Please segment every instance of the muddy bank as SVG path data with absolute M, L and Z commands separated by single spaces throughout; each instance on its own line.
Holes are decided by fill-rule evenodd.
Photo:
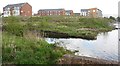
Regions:
M 79 35 L 74 36 L 67 34 L 69 33 L 64 33 L 52 31 L 41 31 L 45 33 L 44 37 L 55 38 L 80 38 L 90 40 L 95 40 L 97 38 L 95 36 L 97 35 L 93 36 L 89 36 L 81 35 L 77 36 Z
M 107 60 L 94 58 L 82 56 L 79 56 L 67 54 L 65 55 L 60 59 L 59 60 L 58 64 L 118 64 L 118 62 L 116 61 L 109 61 Z

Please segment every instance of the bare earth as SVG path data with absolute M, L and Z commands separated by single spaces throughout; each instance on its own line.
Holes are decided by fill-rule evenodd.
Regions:
M 118 64 L 118 62 L 116 61 L 109 61 L 107 60 L 94 58 L 82 56 L 79 56 L 67 54 L 65 55 L 60 59 L 59 60 L 59 64 Z

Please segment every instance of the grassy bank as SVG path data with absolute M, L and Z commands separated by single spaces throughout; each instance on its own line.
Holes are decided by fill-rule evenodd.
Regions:
M 14 25 L 20 29 L 23 28 L 25 30 L 21 30 L 21 32 L 28 30 L 34 30 L 41 31 L 56 32 L 55 36 L 59 35 L 61 33 L 69 35 L 67 36 L 70 37 L 76 37 L 80 38 L 93 39 L 97 36 L 98 33 L 103 32 L 109 31 L 113 29 L 110 25 L 109 27 L 109 24 L 112 20 L 105 18 L 82 18 L 76 17 L 78 18 L 72 17 L 68 17 L 58 16 L 54 17 L 56 16 L 49 17 L 51 16 L 47 16 L 43 17 L 32 17 L 28 18 L 16 17 L 3 18 L 4 23 L 14 23 Z M 10 31 L 12 30 L 10 28 L 5 26 L 6 30 L 7 28 L 9 32 Z M 15 30 L 18 28 L 14 28 Z M 21 28 L 19 27 L 20 26 L 21 26 Z M 18 27 L 17 25 L 18 25 L 19 25 Z M 18 34 L 17 32 L 16 34 Z M 60 36 L 59 38 L 61 38 Z
M 2 55 L 2 60 L 3 64 L 56 64 L 56 63 L 60 57 L 61 57 L 65 54 L 70 53 L 72 52 L 66 51 L 61 47 L 57 47 L 57 46 L 53 44 L 49 44 L 45 41 L 44 40 L 36 41 L 25 39 L 24 37 L 20 37 L 18 36 L 12 35 L 6 32 L 3 32 L 3 41 L 2 45 L 3 43 L 2 52 L 3 52 Z
M 2 38 L 2 63 L 5 64 L 55 64 L 57 63 L 59 58 L 60 58 L 65 54 L 71 54 L 71 52 L 61 47 L 57 47 L 55 44 L 49 44 L 43 39 L 38 39 L 40 40 L 35 39 L 35 36 L 34 38 L 31 36 L 27 37 L 26 35 L 29 33 L 26 31 L 34 30 L 34 27 L 32 27 L 31 23 L 26 23 L 20 22 L 20 18 L 16 17 L 11 17 L 7 18 L 3 18 L 3 26 L 2 31 L 3 29 Z
M 48 44 L 44 39 L 40 39 L 40 40 L 35 39 L 39 34 L 39 32 L 42 38 L 44 37 L 44 33 L 46 35 L 50 34 L 51 31 L 51 36 L 58 36 L 58 34 L 62 34 L 58 37 L 60 38 L 62 35 L 64 36 L 68 35 L 68 37 L 79 37 L 83 38 L 92 39 L 100 32 L 102 32 L 112 30 L 112 27 L 109 26 L 109 24 L 111 20 L 102 18 L 74 18 L 58 16 L 56 17 L 52 16 L 54 17 L 32 17 L 28 18 L 16 17 L 7 17 L 3 18 L 3 29 L 2 27 L 3 33 L 3 44 L 2 42 L 3 46 L 2 49 L 3 53 L 3 57 L 2 58 L 3 64 L 55 64 L 59 58 L 63 56 L 64 54 L 71 53 L 70 51 L 67 51 L 61 47 L 57 47 L 57 46 L 52 44 Z M 37 35 L 35 36 L 33 38 L 33 35 Z M 37 33 L 37 34 L 34 33 L 38 32 Z M 35 31 L 37 32 L 34 32 Z M 47 33 L 48 31 L 48 34 Z M 30 36 L 27 36 L 28 35 Z

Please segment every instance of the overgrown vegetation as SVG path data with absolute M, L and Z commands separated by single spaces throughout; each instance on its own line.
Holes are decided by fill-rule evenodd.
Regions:
M 38 40 L 40 41 L 36 40 L 33 40 L 25 38 L 23 34 L 28 30 L 35 30 L 32 28 L 34 28 L 32 24 L 28 22 L 26 23 L 21 22 L 20 18 L 22 17 L 9 17 L 7 18 L 3 18 L 3 32 L 2 39 L 3 37 L 2 42 L 2 60 L 3 64 L 56 64 L 56 63 L 60 57 L 61 57 L 65 54 L 67 53 L 71 53 L 71 52 L 66 50 L 61 47 L 58 47 L 54 44 L 48 44 L 44 39 Z M 44 26 L 43 24 L 42 26 Z
M 18 17 L 4 17 L 3 20 L 3 45 L 2 49 L 3 53 L 3 64 L 55 64 L 59 58 L 63 55 L 67 53 L 72 53 L 69 51 L 67 51 L 61 47 L 58 47 L 54 44 L 48 44 L 44 39 L 36 40 L 25 38 L 26 33 L 30 33 L 26 31 L 44 31 L 42 32 L 46 31 L 57 32 L 58 34 L 61 33 L 69 35 L 69 37 L 79 37 L 83 38 L 92 39 L 100 32 L 112 30 L 112 27 L 108 25 L 111 21 L 110 19 L 104 18 L 84 18 L 74 17 L 70 17 L 64 16 L 66 17 L 60 16 L 54 16 L 50 17 L 44 16 L 46 17 L 32 17 L 28 18 Z M 57 36 L 56 34 L 55 36 Z
M 100 32 L 108 31 L 113 29 L 110 25 L 109 27 L 109 23 L 113 20 L 105 18 L 83 18 L 75 17 L 71 17 L 65 16 L 67 17 L 59 16 L 54 17 L 56 16 L 49 17 L 51 16 L 45 16 L 43 17 L 35 17 L 25 18 L 27 19 L 20 17 L 13 17 L 16 19 L 16 23 L 13 23 L 17 25 L 19 24 L 19 26 L 16 26 L 16 28 L 14 28 L 13 27 L 13 32 L 11 32 L 9 33 L 14 33 L 18 34 L 18 33 L 22 34 L 22 32 L 27 30 L 31 30 L 44 31 L 42 32 L 46 31 L 57 32 L 58 34 L 60 33 L 64 33 L 69 35 L 69 37 L 77 37 L 89 39 L 93 38 Z M 8 29 L 8 31 L 12 31 L 11 30 L 12 27 L 9 28 L 10 24 L 8 27 L 6 23 L 6 26 L 4 28 Z M 6 22 L 6 20 L 12 20 L 10 19 L 11 17 L 8 18 L 6 18 L 2 19 Z M 17 28 L 18 30 L 19 28 L 20 32 L 14 32 Z M 20 29 L 22 28 L 25 30 L 22 30 Z M 15 27 L 15 25 L 13 26 L 14 27 Z M 21 25 L 21 28 L 20 27 Z M 57 34 L 56 35 L 57 37 Z

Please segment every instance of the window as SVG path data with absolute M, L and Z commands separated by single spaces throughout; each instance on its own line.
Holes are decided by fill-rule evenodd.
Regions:
M 14 7 L 14 10 L 19 10 L 19 7 Z
M 27 12 L 30 13 L 30 11 Z
M 16 8 L 19 10 L 19 7 Z
M 10 8 L 7 9 L 10 10 Z
M 6 14 L 6 11 L 4 11 L 4 14 Z
M 9 11 L 6 13 L 9 14 Z
M 17 13 L 15 12 L 17 11 L 13 11 L 13 14 Z
M 95 10 L 92 11 L 95 12 Z
M 19 10 L 15 10 L 12 12 L 14 13 L 12 14 L 16 16 L 20 14 L 19 12 L 21 12 Z
M 16 7 L 14 7 L 14 10 L 16 10 Z
M 22 10 L 21 13 L 23 12 Z

